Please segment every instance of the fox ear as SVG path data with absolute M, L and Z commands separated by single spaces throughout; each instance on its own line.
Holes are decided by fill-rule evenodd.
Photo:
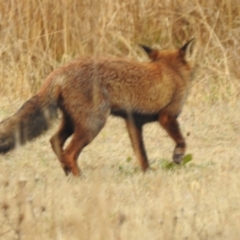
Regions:
M 187 62 L 190 61 L 194 60 L 196 56 L 197 49 L 196 48 L 196 39 L 194 38 L 192 39 L 182 46 L 179 51 L 180 51 L 180 54 L 184 56 L 184 58 Z
M 146 52 L 150 59 L 155 60 L 156 60 L 158 55 L 158 51 L 147 46 L 139 44 L 140 47 Z

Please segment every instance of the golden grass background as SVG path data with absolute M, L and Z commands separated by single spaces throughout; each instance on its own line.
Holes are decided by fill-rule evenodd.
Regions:
M 122 121 L 112 117 L 95 141 L 84 150 L 79 160 L 84 176 L 78 180 L 65 177 L 51 149 L 48 140 L 54 129 L 37 140 L 4 156 L 0 156 L 0 239 L 240 239 L 239 225 L 240 211 L 239 148 L 240 144 L 239 109 L 240 73 L 239 69 L 240 51 L 240 2 L 231 0 L 157 1 L 118 0 L 114 1 L 78 0 L 58 1 L 34 0 L 0 0 L 0 116 L 2 120 L 16 111 L 26 99 L 38 90 L 44 79 L 52 70 L 75 57 L 91 55 L 113 55 L 144 61 L 146 57 L 138 46 L 138 42 L 161 49 L 179 47 L 190 38 L 196 37 L 199 43 L 198 66 L 190 95 L 179 120 L 188 145 L 188 152 L 193 154 L 193 161 L 187 165 L 170 171 L 164 168 L 164 163 L 171 160 L 172 151 L 174 146 L 172 141 L 157 123 L 147 125 L 144 130 L 146 147 L 153 170 L 143 176 L 137 169 L 130 143 Z

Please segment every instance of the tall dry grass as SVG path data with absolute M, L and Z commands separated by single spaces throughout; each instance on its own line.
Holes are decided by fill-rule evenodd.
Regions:
M 87 0 L 50 1 L 46 0 L 13 0 L 9 1 L 0 0 L 0 40 L 1 44 L 0 51 L 0 90 L 1 96 L 23 97 L 24 99 L 37 90 L 46 76 L 56 67 L 77 56 L 96 55 L 108 55 L 127 56 L 138 60 L 143 58 L 137 44 L 141 43 L 158 46 L 160 48 L 168 48 L 177 47 L 192 37 L 196 37 L 200 42 L 199 66 L 197 74 L 194 94 L 196 99 L 203 97 L 210 101 L 221 100 L 236 100 L 239 96 L 239 81 L 240 73 L 238 69 L 240 50 L 239 43 L 240 35 L 239 22 L 240 2 L 233 0 L 210 1 L 206 0 L 195 0 L 191 2 L 185 0 L 165 1 L 150 0 L 146 1 L 130 0 L 103 1 Z
M 19 239 L 58 239 L 115 239 L 170 239 L 201 239 L 234 239 L 240 239 L 239 220 L 240 216 L 239 143 L 240 132 L 238 111 L 239 107 L 240 77 L 239 63 L 240 49 L 239 43 L 240 35 L 240 2 L 235 0 L 192 0 L 168 0 L 164 1 L 154 0 L 101 0 L 58 0 L 0 0 L 0 118 L 5 118 L 17 109 L 29 96 L 37 91 L 45 77 L 55 68 L 75 57 L 91 55 L 111 55 L 128 57 L 141 61 L 145 59 L 137 44 L 142 43 L 160 48 L 171 48 L 179 46 L 190 38 L 196 37 L 199 42 L 198 66 L 189 99 L 180 118 L 182 129 L 188 145 L 188 152 L 193 153 L 193 161 L 185 167 L 169 170 L 163 168 L 163 163 L 170 160 L 174 144 L 157 124 L 150 124 L 143 130 L 152 171 L 144 175 L 135 170 L 132 149 L 123 122 L 117 119 L 111 119 L 98 137 L 83 152 L 79 160 L 84 176 L 79 180 L 65 177 L 48 143 L 49 134 L 7 155 L 0 157 L 0 239 L 8 240 Z

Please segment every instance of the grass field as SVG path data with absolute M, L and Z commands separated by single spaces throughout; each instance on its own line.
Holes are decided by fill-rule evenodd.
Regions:
M 232 239 L 240 239 L 239 219 L 240 215 L 240 155 L 239 151 L 240 139 L 239 111 L 240 107 L 240 74 L 239 70 L 240 54 L 240 35 L 239 20 L 240 4 L 236 1 L 218 1 L 194 0 L 191 4 L 188 0 L 162 1 L 149 0 L 145 1 L 129 0 L 103 1 L 99 2 L 92 0 L 49 1 L 45 0 L 11 1 L 0 0 L 0 41 L 0 120 L 4 119 L 14 113 L 39 87 L 46 76 L 55 68 L 77 56 L 96 55 L 106 55 L 123 56 L 145 62 L 146 57 L 137 46 L 138 43 L 164 48 L 178 47 L 192 37 L 196 37 L 199 43 L 198 66 L 189 96 L 179 120 L 182 130 L 187 142 L 187 153 L 192 155 L 192 161 L 181 167 L 168 167 L 171 160 L 174 145 L 172 141 L 157 123 L 147 125 L 144 129 L 144 138 L 152 169 L 144 175 L 139 171 L 123 121 L 112 117 L 97 138 L 85 148 L 78 161 L 83 173 L 82 178 L 65 177 L 57 159 L 51 150 L 49 139 L 58 126 L 58 120 L 49 132 L 32 142 L 5 155 L 0 157 L 0 239 L 55 239 L 59 240 L 92 239 L 157 239 L 161 240 L 184 239 Z
M 173 142 L 157 124 L 147 125 L 145 129 L 145 140 L 151 164 L 152 170 L 144 175 L 136 169 L 137 163 L 132 159 L 133 155 L 129 140 L 122 121 L 115 118 L 110 119 L 107 125 L 98 137 L 83 152 L 79 160 L 84 176 L 80 179 L 66 178 L 50 148 L 49 135 L 44 136 L 22 148 L 0 158 L 1 164 L 0 186 L 1 204 L 1 228 L 0 234 L 3 239 L 14 239 L 13 235 L 17 235 L 19 239 L 239 239 L 240 234 L 239 225 L 240 209 L 239 202 L 240 198 L 239 161 L 239 140 L 240 128 L 238 124 L 238 114 L 233 107 L 221 104 L 208 107 L 192 107 L 186 106 L 180 120 L 182 124 L 184 135 L 191 134 L 187 137 L 188 153 L 193 154 L 193 160 L 184 166 L 168 170 L 165 163 L 170 161 L 173 148 Z

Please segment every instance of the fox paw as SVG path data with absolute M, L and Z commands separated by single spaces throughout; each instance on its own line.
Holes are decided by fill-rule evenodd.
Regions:
M 64 166 L 63 169 L 66 176 L 67 176 L 71 173 L 71 169 L 66 166 Z
M 175 153 L 173 157 L 173 159 L 174 163 L 179 164 L 181 163 L 184 155 L 183 154 L 179 154 Z

